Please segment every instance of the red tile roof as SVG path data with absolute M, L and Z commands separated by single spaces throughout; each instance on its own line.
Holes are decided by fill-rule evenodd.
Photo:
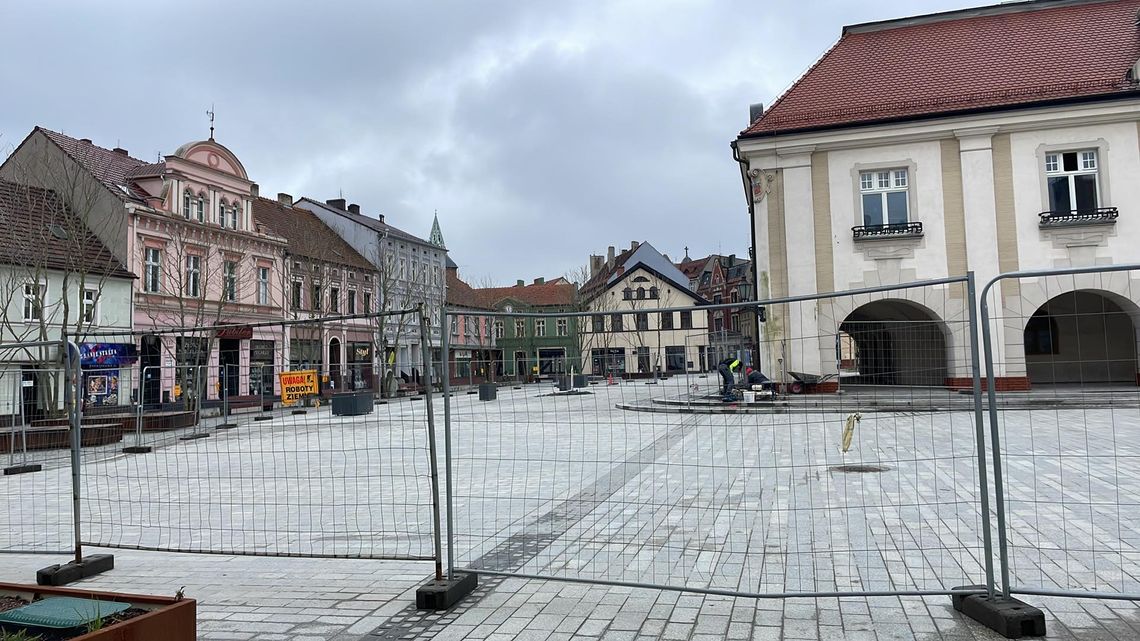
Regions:
M 475 290 L 484 305 L 493 307 L 505 300 L 512 299 L 535 307 L 552 306 L 565 306 L 574 304 L 577 292 L 574 285 L 557 278 L 555 282 L 508 287 L 482 288 Z
M 1062 100 L 1135 94 L 1138 86 L 1128 73 L 1140 56 L 1140 30 L 1135 26 L 1140 0 L 1092 0 L 1073 4 L 1038 0 L 846 28 L 839 41 L 754 123 L 740 134 L 742 138 L 805 130 L 830 128 L 895 119 L 926 117 L 978 110 L 1015 107 Z
M 485 302 L 476 290 L 459 278 L 455 269 L 448 269 L 446 275 L 446 305 L 467 309 L 494 310 L 493 306 Z
M 122 265 L 92 231 L 69 209 L 61 198 L 53 191 L 0 180 L 0 263 L 21 266 L 28 270 L 43 268 L 74 272 L 85 272 L 92 281 L 106 277 L 135 278 L 133 274 Z
M 265 198 L 256 198 L 253 203 L 252 213 L 255 222 L 265 225 L 274 234 L 287 240 L 289 254 L 323 262 L 342 265 L 368 271 L 376 270 L 372 264 L 309 210 L 284 205 L 278 201 Z
M 100 147 L 90 142 L 75 139 L 69 136 L 37 126 L 34 131 L 43 134 L 86 169 L 98 180 L 120 198 L 135 202 L 145 202 L 146 194 L 134 186 L 132 178 L 139 168 L 150 164 L 123 153 Z

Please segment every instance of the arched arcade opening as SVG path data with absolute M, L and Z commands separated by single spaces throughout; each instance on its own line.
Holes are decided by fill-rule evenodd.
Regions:
M 849 372 L 844 381 L 862 384 L 936 386 L 946 385 L 947 375 L 947 326 L 932 310 L 913 302 L 900 299 L 884 299 L 865 304 L 852 311 L 840 325 L 839 358 L 842 370 Z
M 1140 311 L 1134 303 L 1116 294 L 1095 290 L 1075 290 L 1052 298 L 1034 312 L 1026 323 L 1023 339 L 1027 375 L 1032 385 L 1048 384 L 1137 384 L 1137 342 L 1135 321 Z

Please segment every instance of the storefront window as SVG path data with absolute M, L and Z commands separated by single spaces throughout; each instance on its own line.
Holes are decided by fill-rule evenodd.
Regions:
M 274 368 L 274 341 L 268 340 L 250 340 L 249 378 L 250 394 L 257 396 L 271 396 L 275 393 L 274 379 L 275 375 Z

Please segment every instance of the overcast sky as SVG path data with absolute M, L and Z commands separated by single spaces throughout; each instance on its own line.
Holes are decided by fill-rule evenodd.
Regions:
M 323 199 L 340 195 L 404 230 L 426 238 L 436 209 L 450 253 L 468 281 L 501 283 L 561 275 L 612 245 L 644 239 L 677 260 L 687 244 L 693 257 L 714 252 L 747 255 L 749 228 L 741 181 L 728 144 L 746 124 L 749 102 L 771 102 L 838 38 L 842 25 L 984 4 L 967 0 L 914 0 L 906 3 L 692 0 L 517 0 L 306 2 L 153 2 L 6 0 L 0 4 L 0 145 L 6 154 L 37 124 L 109 147 L 119 145 L 146 161 L 208 134 L 206 110 L 214 104 L 218 140 L 237 154 L 265 196 L 281 191 Z

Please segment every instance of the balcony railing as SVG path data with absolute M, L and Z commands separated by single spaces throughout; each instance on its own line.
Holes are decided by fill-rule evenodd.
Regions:
M 907 222 L 905 223 L 894 223 L 875 225 L 856 226 L 852 228 L 854 240 L 869 239 L 923 236 L 923 226 L 921 222 Z
M 1119 215 L 1116 207 L 1092 209 L 1043 212 L 1039 214 L 1040 221 L 1038 226 L 1044 228 L 1091 224 L 1114 224 Z

